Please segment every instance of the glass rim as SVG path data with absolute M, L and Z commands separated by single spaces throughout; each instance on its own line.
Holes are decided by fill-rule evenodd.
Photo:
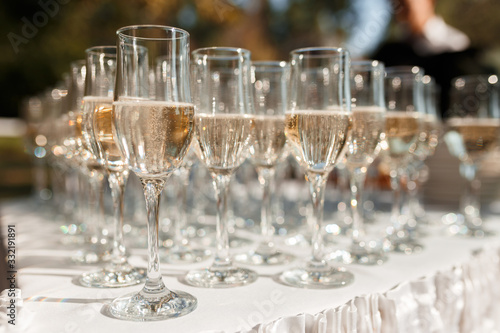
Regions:
M 422 77 L 422 81 L 424 85 L 436 85 L 436 81 L 434 77 L 426 74 Z
M 242 56 L 250 59 L 251 53 L 248 49 L 233 47 L 224 47 L 217 46 L 213 47 L 205 47 L 196 49 L 191 52 L 192 57 L 200 58 L 201 57 L 206 59 L 225 60 L 234 60 L 238 59 Z
M 340 57 L 349 55 L 349 51 L 347 49 L 340 47 L 304 47 L 306 48 L 301 48 L 290 51 L 290 56 L 294 58 L 299 57 L 303 57 L 305 56 L 309 58 L 322 58 L 330 56 L 336 56 Z
M 280 73 L 281 72 L 285 72 L 290 66 L 289 62 L 283 61 L 252 61 L 251 64 L 252 70 L 256 72 L 260 72 L 263 71 Z
M 425 74 L 423 67 L 417 66 L 408 66 L 402 65 L 404 66 L 390 66 L 385 68 L 386 73 L 389 74 L 397 74 L 404 75 L 406 74 L 416 76 L 414 75 L 419 75 L 424 76 Z
M 498 83 L 498 75 L 491 73 L 489 74 L 474 74 L 458 76 L 451 79 L 452 85 L 453 87 L 458 80 L 463 80 L 465 84 L 466 83 L 470 82 L 471 83 L 484 83 L 492 85 L 497 85 Z
M 119 37 L 124 38 L 140 40 L 149 41 L 174 40 L 179 40 L 189 38 L 190 34 L 186 30 L 179 28 L 171 26 L 159 25 L 131 25 L 129 26 L 125 26 L 118 29 L 116 33 Z M 131 31 L 136 31 L 145 30 L 147 29 L 157 29 L 158 31 L 169 32 L 177 32 L 181 34 L 178 36 L 153 37 L 139 36 L 135 36 L 124 32 Z
M 96 46 L 90 47 L 85 50 L 86 55 L 99 55 L 103 54 L 107 56 L 115 56 L 116 58 L 117 52 L 117 47 L 112 45 L 105 45 L 101 46 Z
M 366 60 L 351 60 L 351 67 L 357 67 L 370 68 L 377 69 L 377 68 L 381 69 L 385 69 L 385 65 L 384 62 L 374 59 L 370 59 Z
M 252 61 L 252 66 L 272 67 L 278 67 L 285 68 L 288 64 L 289 63 L 283 60 L 266 60 L 262 61 L 260 60 L 258 61 Z

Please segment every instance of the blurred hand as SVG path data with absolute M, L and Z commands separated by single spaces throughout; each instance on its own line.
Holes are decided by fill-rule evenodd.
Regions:
M 402 19 L 407 22 L 413 34 L 420 35 L 423 33 L 424 27 L 428 20 L 435 16 L 435 0 L 403 0 L 402 3 L 404 9 L 402 13 L 403 15 Z

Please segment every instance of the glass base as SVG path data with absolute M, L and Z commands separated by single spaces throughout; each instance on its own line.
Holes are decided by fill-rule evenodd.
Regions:
M 111 258 L 110 252 L 108 251 L 81 250 L 79 250 L 70 258 L 73 263 L 85 265 L 92 265 L 100 263 L 108 262 Z
M 381 265 L 387 261 L 388 260 L 388 256 L 383 252 L 367 252 L 351 251 L 350 254 L 350 262 L 353 263 L 363 265 Z
M 311 236 L 308 232 L 304 234 L 296 234 L 286 237 L 284 241 L 285 245 L 289 246 L 308 247 L 312 244 L 311 243 L 312 235 Z
M 210 229 L 200 234 L 204 235 L 199 237 L 190 238 L 190 244 L 194 244 L 195 247 L 204 248 L 215 248 L 217 245 L 215 231 Z M 229 247 L 232 249 L 236 249 L 248 246 L 252 244 L 252 241 L 248 239 L 239 237 L 231 234 L 229 236 Z
M 349 251 L 348 262 L 363 265 L 380 265 L 388 260 L 387 251 L 389 251 L 391 245 L 389 241 L 385 239 L 383 240 L 361 239 L 352 242 Z
M 407 255 L 418 253 L 422 251 L 424 247 L 423 245 L 412 239 L 400 239 L 396 238 L 396 239 L 393 238 L 389 241 L 391 241 L 391 249 L 393 252 L 400 253 L 409 254 Z
M 187 284 L 198 287 L 209 288 L 227 288 L 247 285 L 255 281 L 258 276 L 256 272 L 248 269 L 231 266 L 222 268 L 216 267 L 212 267 L 207 269 L 195 270 L 188 272 L 184 279 Z
M 273 247 L 263 249 L 259 248 L 249 253 L 239 254 L 234 256 L 234 260 L 241 263 L 245 264 L 254 265 L 279 265 L 288 263 L 294 260 L 294 256 L 279 251 Z
M 136 285 L 144 282 L 147 276 L 145 269 L 136 268 L 127 263 L 121 265 L 117 265 L 113 267 L 107 267 L 99 271 L 86 273 L 82 274 L 79 279 L 79 284 L 85 287 L 108 288 L 116 288 Z
M 464 237 L 471 238 L 479 238 L 490 237 L 495 235 L 495 232 L 488 230 L 482 228 L 482 226 L 474 227 L 469 227 L 465 225 L 453 224 L 455 225 L 452 225 L 447 228 L 447 232 L 451 234 L 451 235 Z
M 195 297 L 185 292 L 179 291 L 169 291 L 168 288 L 166 292 L 156 296 L 150 295 L 146 298 L 142 292 L 129 294 L 116 299 L 109 304 L 105 310 L 110 316 L 120 319 L 134 321 L 156 321 L 179 317 L 187 314 L 196 309 L 197 301 Z
M 343 287 L 351 284 L 354 280 L 354 275 L 348 271 L 343 267 L 332 267 L 326 264 L 316 266 L 309 263 L 302 267 L 298 267 L 285 271 L 279 275 L 279 281 L 287 285 L 300 288 L 321 289 L 329 289 Z
M 64 235 L 61 239 L 61 244 L 65 245 L 66 246 L 84 246 L 85 244 L 85 239 L 84 235 Z
M 205 260 L 209 258 L 211 254 L 210 250 L 194 249 L 182 246 L 177 247 L 173 247 L 168 249 L 160 249 L 160 261 L 171 264 L 186 264 L 200 262 Z

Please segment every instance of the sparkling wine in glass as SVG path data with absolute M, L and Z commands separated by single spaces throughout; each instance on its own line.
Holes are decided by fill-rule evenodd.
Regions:
M 143 186 L 146 202 L 148 225 L 148 264 L 146 282 L 141 291 L 122 296 L 111 302 L 104 310 L 112 316 L 122 319 L 137 321 L 153 321 L 177 317 L 190 313 L 196 308 L 197 299 L 184 291 L 172 291 L 165 286 L 160 270 L 158 228 L 159 199 L 167 179 L 181 164 L 191 142 L 194 131 L 194 107 L 191 103 L 189 65 L 189 34 L 185 31 L 174 27 L 147 25 L 123 27 L 117 31 L 118 43 L 116 85 L 114 93 L 113 111 L 114 125 L 112 134 L 124 161 L 139 178 Z M 162 60 L 166 67 L 176 68 L 167 75 L 164 68 L 156 66 Z
M 324 258 L 323 239 L 321 230 L 323 214 L 325 188 L 328 175 L 342 158 L 346 146 L 351 124 L 350 85 L 349 69 L 350 59 L 347 51 L 339 48 L 305 48 L 292 51 L 290 63 L 291 68 L 289 100 L 286 116 L 285 133 L 293 154 L 305 172 L 306 179 L 309 184 L 313 207 L 312 222 L 313 227 L 312 246 L 312 256 L 308 261 L 281 273 L 278 278 L 284 284 L 305 288 L 334 288 L 347 285 L 354 280 L 354 275 L 342 267 L 331 267 Z
M 194 151 L 194 139 L 179 168 L 175 170 L 174 176 L 178 179 L 169 183 L 176 188 L 174 190 L 176 197 L 175 204 L 177 208 L 177 213 L 175 217 L 171 219 L 173 222 L 172 230 L 173 228 L 172 245 L 167 248 L 160 248 L 160 261 L 173 264 L 182 264 L 199 262 L 207 259 L 212 254 L 207 248 L 194 248 L 187 236 L 187 192 L 189 185 L 189 181 L 190 171 L 193 165 L 198 160 Z M 156 72 L 162 72 L 164 77 L 169 77 L 175 74 L 176 68 L 169 65 L 168 59 L 162 59 L 156 63 Z M 164 90 L 158 94 L 165 94 Z
M 346 167 L 349 172 L 351 195 L 350 202 L 353 220 L 352 229 L 352 242 L 349 250 L 351 262 L 368 265 L 384 263 L 387 259 L 386 251 L 388 250 L 387 242 L 384 237 L 377 237 L 375 231 L 367 232 L 362 211 L 363 203 L 363 191 L 368 168 L 377 156 L 381 149 L 380 144 L 385 137 L 385 114 L 384 83 L 385 69 L 383 63 L 373 60 L 353 61 L 351 65 L 351 88 L 352 124 L 347 149 L 345 163 Z
M 412 67 L 402 67 L 390 67 L 386 68 L 385 84 L 386 116 L 385 135 L 387 148 L 384 152 L 383 157 L 388 165 L 390 170 L 391 187 L 394 194 L 391 213 L 391 226 L 388 230 L 388 236 L 391 243 L 391 249 L 396 252 L 411 254 L 422 250 L 423 246 L 416 240 L 414 225 L 409 224 L 409 216 L 402 213 L 402 202 L 401 197 L 402 190 L 401 179 L 407 179 L 408 167 L 411 157 L 417 146 L 417 142 L 422 128 L 422 116 L 425 110 L 422 79 L 424 70 L 416 66 Z
M 129 175 L 128 165 L 124 162 L 113 137 L 112 129 L 113 117 L 112 113 L 113 93 L 115 84 L 116 64 L 116 46 L 97 46 L 86 49 L 87 61 L 87 73 L 85 82 L 85 95 L 83 99 L 82 124 L 82 133 L 88 149 L 86 154 L 92 154 L 89 158 L 105 167 L 113 201 L 114 222 L 113 245 L 109 261 L 101 270 L 81 274 L 79 281 L 82 286 L 110 288 L 130 286 L 144 282 L 146 275 L 145 270 L 134 267 L 128 263 L 123 236 L 124 189 Z
M 91 158 L 84 136 L 83 117 L 83 101 L 86 75 L 87 71 L 86 66 L 86 60 L 78 60 L 71 63 L 70 83 L 65 101 L 68 119 L 68 123 L 71 133 L 65 140 L 66 151 L 65 155 L 71 168 L 79 170 L 81 178 L 89 183 L 89 187 L 87 213 L 84 221 L 82 221 L 86 226 L 88 248 L 78 251 L 71 257 L 72 261 L 81 264 L 94 264 L 107 261 L 110 257 L 109 240 L 103 233 L 105 220 L 104 203 L 104 191 L 105 171 L 96 161 Z M 85 193 L 78 194 L 85 196 Z
M 425 210 L 420 201 L 420 189 L 423 183 L 427 182 L 429 171 L 425 163 L 426 159 L 434 154 L 439 141 L 442 130 L 441 118 L 438 109 L 438 97 L 439 88 L 434 79 L 428 75 L 422 77 L 425 103 L 424 113 L 422 116 L 422 126 L 420 135 L 418 137 L 416 148 L 412 154 L 410 162 L 408 166 L 408 178 L 406 184 L 407 195 L 403 209 L 410 218 L 419 232 L 422 226 L 428 223 L 426 216 Z
M 466 190 L 461 199 L 460 206 L 460 212 L 463 218 L 460 222 L 450 227 L 450 232 L 459 235 L 473 237 L 483 237 L 493 234 L 484 228 L 480 208 L 479 194 L 481 185 L 478 176 L 478 169 L 485 157 L 499 148 L 500 130 L 500 114 L 498 77 L 494 75 L 475 75 L 458 77 L 452 80 L 450 95 L 450 109 L 446 112 L 445 133 L 444 139 L 450 153 L 460 160 L 460 173 L 467 182 Z
M 255 111 L 253 144 L 251 148 L 251 162 L 255 166 L 263 192 L 261 211 L 261 239 L 257 247 L 248 253 L 244 253 L 235 257 L 237 261 L 248 264 L 259 265 L 273 265 L 286 263 L 293 259 L 291 255 L 284 253 L 276 248 L 273 236 L 274 232 L 273 223 L 276 218 L 273 213 L 272 204 L 274 193 L 276 165 L 281 161 L 285 152 L 286 142 L 285 131 L 286 91 L 288 82 L 289 66 L 285 61 L 259 61 L 252 63 L 252 89 Z
M 257 275 L 254 271 L 235 266 L 229 252 L 228 229 L 228 198 L 230 181 L 234 172 L 245 160 L 249 155 L 252 143 L 255 124 L 254 120 L 250 81 L 250 52 L 244 49 L 236 48 L 214 47 L 193 50 L 193 91 L 196 108 L 196 135 L 198 146 L 197 152 L 201 161 L 207 168 L 211 174 L 216 195 L 217 205 L 216 231 L 217 245 L 214 262 L 209 268 L 189 271 L 184 280 L 191 285 L 210 288 L 222 288 L 240 286 L 256 281 Z

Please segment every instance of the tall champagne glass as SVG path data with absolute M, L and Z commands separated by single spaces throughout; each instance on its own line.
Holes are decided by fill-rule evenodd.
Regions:
M 79 171 L 83 179 L 89 182 L 89 188 L 87 212 L 87 218 L 83 222 L 86 226 L 88 238 L 89 248 L 77 252 L 72 258 L 73 261 L 78 263 L 93 264 L 105 261 L 109 259 L 109 246 L 108 239 L 103 235 L 104 221 L 104 169 L 96 162 L 92 159 L 84 140 L 82 131 L 83 117 L 82 109 L 86 74 L 86 60 L 78 60 L 71 63 L 71 79 L 66 98 L 66 102 L 67 114 L 69 118 L 69 126 L 74 133 L 67 138 L 68 142 L 66 155 L 71 168 Z M 85 195 L 83 192 L 78 195 Z
M 386 106 L 387 110 L 386 117 L 386 126 L 385 130 L 387 146 L 384 156 L 390 168 L 391 187 L 394 195 L 391 213 L 391 227 L 388 231 L 393 251 L 409 254 L 420 251 L 423 247 L 415 238 L 413 225 L 408 225 L 409 217 L 401 213 L 401 180 L 407 178 L 407 168 L 411 158 L 411 154 L 415 151 L 418 138 L 421 132 L 421 126 L 422 114 L 425 108 L 424 103 L 422 79 L 423 75 L 423 68 L 415 67 L 392 67 L 386 68 L 385 86 Z
M 201 287 L 220 288 L 239 286 L 251 283 L 256 280 L 257 275 L 254 271 L 234 266 L 229 252 L 228 229 L 228 196 L 231 177 L 234 172 L 248 157 L 251 144 L 254 126 L 254 119 L 250 88 L 250 51 L 236 48 L 213 47 L 193 50 L 193 91 L 196 109 L 196 133 L 199 157 L 208 169 L 212 177 L 216 194 L 217 206 L 216 232 L 217 244 L 214 262 L 209 268 L 189 271 L 184 280 L 189 284 Z
M 139 178 L 143 186 L 146 202 L 148 222 L 148 267 L 145 285 L 140 292 L 129 294 L 114 300 L 107 309 L 111 315 L 123 319 L 138 321 L 149 321 L 167 319 L 188 314 L 196 308 L 197 302 L 196 298 L 186 292 L 169 290 L 164 283 L 160 272 L 158 229 L 159 199 L 167 178 L 180 166 L 191 142 L 194 130 L 194 107 L 191 103 L 189 78 L 189 34 L 185 31 L 177 28 L 162 26 L 143 25 L 124 27 L 117 31 L 118 38 L 117 71 L 113 107 L 114 122 L 113 135 L 117 143 L 122 157 L 129 167 Z M 176 68 L 166 73 L 164 68 L 155 66 L 162 60 L 166 67 Z
M 43 99 L 33 96 L 22 100 L 21 114 L 26 122 L 27 128 L 24 140 L 25 146 L 28 153 L 32 159 L 33 169 L 33 197 L 37 205 L 43 206 L 51 196 L 51 192 L 47 183 L 48 178 L 47 160 L 50 153 L 47 151 L 49 138 L 44 128 L 44 124 L 57 118 L 58 114 L 47 114 L 43 107 Z M 52 104 L 56 104 L 56 101 L 60 101 L 59 89 L 53 89 L 50 95 Z
M 312 258 L 298 267 L 282 272 L 278 279 L 283 283 L 297 287 L 310 288 L 333 288 L 347 285 L 354 280 L 354 276 L 343 267 L 331 267 L 324 259 L 322 235 L 321 229 L 323 215 L 325 187 L 328 175 L 342 158 L 342 152 L 346 147 L 351 115 L 350 100 L 350 83 L 349 73 L 350 59 L 347 51 L 339 48 L 306 48 L 291 51 L 291 68 L 289 101 L 286 115 L 285 132 L 292 151 L 305 173 L 312 198 L 313 214 L 311 218 L 313 227 L 312 246 Z
M 422 224 L 427 222 L 425 211 L 420 201 L 419 192 L 420 187 L 428 179 L 428 169 L 424 161 L 429 157 L 433 155 L 439 142 L 439 137 L 441 134 L 441 118 L 438 109 L 438 99 L 437 97 L 439 88 L 434 80 L 429 74 L 422 77 L 425 104 L 424 113 L 422 116 L 422 125 L 420 134 L 417 141 L 417 145 L 415 150 L 411 156 L 411 160 L 408 167 L 408 178 L 406 186 L 408 194 L 405 204 L 405 210 L 410 217 L 414 221 L 417 231 Z
M 175 177 L 178 177 L 177 181 L 172 184 L 175 188 L 177 199 L 176 201 L 177 211 L 176 217 L 172 219 L 173 221 L 173 228 L 172 246 L 160 249 L 160 261 L 175 264 L 191 263 L 199 262 L 208 258 L 211 254 L 208 249 L 200 249 L 192 247 L 186 234 L 187 220 L 187 192 L 189 185 L 189 179 L 190 171 L 197 158 L 194 152 L 195 148 L 189 148 L 180 166 L 175 172 Z M 162 71 L 164 76 L 168 77 L 175 74 L 175 67 L 169 66 L 167 59 L 163 59 L 157 63 L 156 72 Z M 194 141 L 191 145 L 193 147 Z
M 498 77 L 495 75 L 460 76 L 452 80 L 450 95 L 450 108 L 446 114 L 446 128 L 445 141 L 451 154 L 460 160 L 460 172 L 467 182 L 466 191 L 461 199 L 460 210 L 464 221 L 451 227 L 450 231 L 455 234 L 473 237 L 482 237 L 493 234 L 484 228 L 480 210 L 479 194 L 481 185 L 478 176 L 478 169 L 485 157 L 490 153 L 498 148 L 500 136 L 500 114 Z
M 351 66 L 352 126 L 350 133 L 345 163 L 350 175 L 351 201 L 350 199 L 353 220 L 352 231 L 352 242 L 350 250 L 351 261 L 361 264 L 381 264 L 387 260 L 384 237 L 379 237 L 366 231 L 362 213 L 363 191 L 368 168 L 380 151 L 380 142 L 385 136 L 385 114 L 384 81 L 385 72 L 384 65 L 379 61 L 352 61 Z
M 79 283 L 88 287 L 123 287 L 137 284 L 143 282 L 146 276 L 145 270 L 136 268 L 130 265 L 127 260 L 126 251 L 123 239 L 123 226 L 124 190 L 129 174 L 128 166 L 124 162 L 114 141 L 112 130 L 112 108 L 116 69 L 116 46 L 96 46 L 86 50 L 87 60 L 87 70 L 85 92 L 83 99 L 82 126 L 83 137 L 88 148 L 87 153 L 92 154 L 94 159 L 106 169 L 113 202 L 114 220 L 113 246 L 109 263 L 103 268 L 97 271 L 81 274 Z
M 255 128 L 253 145 L 251 149 L 251 160 L 257 171 L 259 181 L 263 190 L 263 194 L 261 210 L 261 240 L 257 248 L 248 253 L 236 256 L 237 261 L 249 264 L 260 265 L 269 265 L 282 264 L 290 261 L 294 257 L 278 250 L 275 245 L 273 238 L 274 229 L 272 224 L 275 219 L 271 206 L 274 193 L 275 173 L 276 166 L 282 158 L 285 152 L 286 137 L 284 132 L 285 126 L 286 94 L 289 67 L 285 61 L 270 61 L 266 62 L 252 62 L 252 90 L 256 115 L 254 120 Z

